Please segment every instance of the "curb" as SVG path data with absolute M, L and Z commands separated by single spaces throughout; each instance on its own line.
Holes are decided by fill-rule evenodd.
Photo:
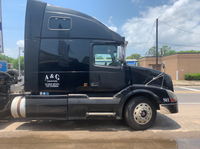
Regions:
M 173 84 L 173 86 L 200 86 L 200 84 Z

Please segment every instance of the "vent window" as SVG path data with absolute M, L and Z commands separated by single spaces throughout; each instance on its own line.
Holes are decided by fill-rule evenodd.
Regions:
M 69 18 L 65 18 L 51 17 L 49 21 L 49 29 L 52 30 L 70 30 L 72 27 L 72 20 Z

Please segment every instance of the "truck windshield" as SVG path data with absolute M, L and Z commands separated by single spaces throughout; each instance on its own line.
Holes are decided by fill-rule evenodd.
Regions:
M 94 45 L 93 48 L 93 58 L 94 64 L 98 65 L 113 66 L 120 66 L 120 62 L 117 59 L 117 46 L 113 45 Z

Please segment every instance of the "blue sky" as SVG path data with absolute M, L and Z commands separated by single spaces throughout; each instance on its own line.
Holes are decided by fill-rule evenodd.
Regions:
M 105 24 L 111 29 L 126 37 L 129 42 L 127 50 L 127 56 L 133 53 L 138 53 L 144 55 L 147 50 L 151 47 L 155 45 L 155 24 L 153 28 L 153 25 L 156 18 L 168 24 L 181 29 L 185 30 L 190 32 L 178 30 L 163 23 L 159 22 L 159 47 L 162 47 L 165 43 L 173 49 L 178 51 L 181 50 L 189 50 L 191 49 L 200 50 L 199 46 L 200 42 L 198 44 L 200 34 L 194 34 L 188 32 L 200 33 L 200 1 L 198 0 L 122 0 L 59 0 L 42 0 L 45 2 L 49 3 L 53 5 L 65 7 L 79 11 L 89 15 L 96 18 Z M 4 54 L 12 57 L 17 58 L 18 54 L 18 46 L 23 46 L 24 36 L 25 13 L 26 7 L 26 0 L 2 0 L 2 14 L 3 30 L 4 50 Z M 186 45 L 191 45 L 191 43 L 193 47 L 186 47 Z M 146 44 L 147 40 L 150 41 Z M 152 29 L 152 33 L 150 37 L 150 35 Z

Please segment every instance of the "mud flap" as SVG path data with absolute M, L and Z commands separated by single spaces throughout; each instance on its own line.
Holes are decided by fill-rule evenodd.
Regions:
M 10 101 L 6 102 L 8 103 L 6 105 L 4 100 L 3 102 L 0 98 L 0 120 L 4 120 L 9 118 L 11 116 L 10 109 Z

